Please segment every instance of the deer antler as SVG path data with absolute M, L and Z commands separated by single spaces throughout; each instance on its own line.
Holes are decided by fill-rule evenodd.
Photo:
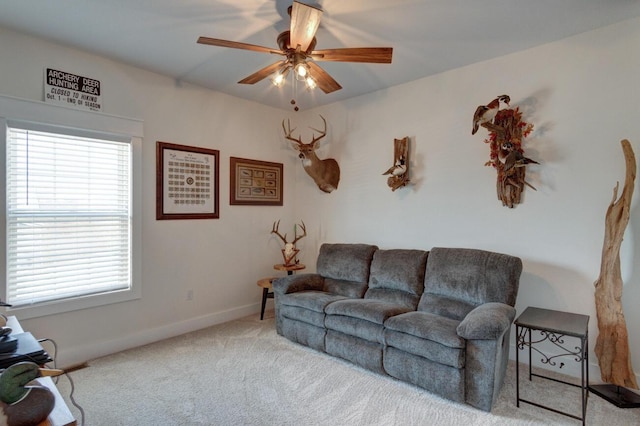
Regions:
M 309 143 L 312 144 L 313 144 L 321 139 L 325 136 L 326 136 L 326 121 L 322 115 L 320 115 L 324 123 L 324 130 L 321 131 L 310 126 L 309 127 L 313 130 L 320 133 L 320 136 L 316 138 L 314 133 L 314 135 L 313 140 Z
M 287 128 L 285 128 L 284 119 L 282 123 L 283 130 L 285 134 L 285 138 L 292 141 L 302 145 L 303 143 L 300 136 L 298 139 L 292 137 L 291 135 L 295 128 L 293 129 L 290 128 L 290 122 L 287 118 Z
M 290 121 L 291 120 L 287 119 L 287 127 L 285 127 L 284 119 L 282 122 L 282 125 L 285 136 L 285 138 L 301 145 L 305 145 L 302 141 L 300 135 L 297 139 L 292 136 L 292 132 L 296 129 L 290 129 Z M 321 114 L 320 116 L 324 123 L 324 130 L 320 130 L 309 126 L 309 128 L 321 134 L 317 138 L 314 133 L 312 141 L 307 145 L 312 145 L 316 142 L 323 138 L 326 134 L 326 126 L 327 128 L 326 120 Z
M 276 224 L 276 222 L 274 222 L 271 233 L 274 234 L 276 234 L 282 240 L 284 244 L 287 244 L 286 235 L 286 233 L 283 237 L 278 231 L 280 220 L 278 220 Z
M 301 221 L 301 225 L 299 225 L 302 229 L 304 234 L 298 237 L 297 234 L 297 227 L 294 228 L 295 238 L 292 244 L 294 244 L 299 240 L 306 236 L 306 229 L 305 225 L 303 221 Z

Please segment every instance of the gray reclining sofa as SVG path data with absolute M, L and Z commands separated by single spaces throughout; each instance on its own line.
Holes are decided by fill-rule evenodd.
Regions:
M 429 251 L 400 249 L 380 250 L 377 246 L 361 244 L 323 244 L 320 249 L 315 273 L 291 275 L 274 281 L 277 332 L 290 340 L 349 361 L 362 367 L 418 386 L 448 399 L 490 411 L 502 386 L 508 360 L 510 329 L 515 316 L 515 304 L 522 264 L 519 258 L 503 254 L 474 249 L 452 248 L 434 248 Z

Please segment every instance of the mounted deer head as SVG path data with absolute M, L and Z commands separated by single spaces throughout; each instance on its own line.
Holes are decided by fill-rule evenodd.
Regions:
M 285 124 L 283 119 L 282 126 L 285 134 L 285 138 L 296 143 L 292 146 L 299 151 L 299 157 L 302 161 L 303 168 L 307 173 L 315 182 L 322 191 L 329 193 L 337 189 L 340 177 L 340 169 L 336 160 L 332 158 L 320 160 L 315 153 L 316 143 L 326 135 L 326 120 L 320 115 L 324 123 L 324 131 L 309 127 L 320 135 L 316 137 L 314 132 L 312 141 L 306 144 L 302 142 L 301 137 L 296 138 L 292 137 L 292 133 L 295 129 L 291 129 L 289 120 L 287 120 L 287 126 L 285 129 Z

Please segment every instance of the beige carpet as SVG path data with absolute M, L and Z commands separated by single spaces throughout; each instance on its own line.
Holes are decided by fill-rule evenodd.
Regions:
M 86 413 L 85 424 L 89 426 L 110 425 L 354 425 L 544 425 L 555 424 L 578 425 L 579 421 L 526 404 L 515 406 L 515 365 L 511 362 L 501 397 L 490 414 L 464 405 L 452 403 L 410 385 L 375 374 L 288 341 L 276 334 L 272 312 L 267 312 L 264 322 L 257 315 L 223 324 L 160 342 L 91 361 L 88 367 L 71 373 L 75 386 L 75 398 Z M 533 399 L 579 414 L 579 389 L 541 379 L 528 382 L 521 377 L 521 395 Z M 588 402 L 587 425 L 623 426 L 640 424 L 640 409 L 620 409 L 592 394 Z M 61 376 L 57 387 L 68 400 L 69 381 Z M 73 413 L 80 419 L 79 411 L 70 406 Z

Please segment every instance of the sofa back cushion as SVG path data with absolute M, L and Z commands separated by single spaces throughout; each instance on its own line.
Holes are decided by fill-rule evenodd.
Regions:
M 367 291 L 364 299 L 376 299 L 398 304 L 416 309 L 424 288 L 425 266 L 427 262 L 428 252 L 423 250 L 394 249 L 390 250 L 379 250 L 375 252 L 371 266 L 371 272 Z
M 379 248 L 375 245 L 359 244 L 331 244 L 325 243 L 320 248 L 316 266 L 316 270 L 319 275 L 325 278 L 324 291 L 349 297 L 362 297 L 365 291 L 369 277 L 371 263 L 374 253 Z
M 418 310 L 429 312 L 460 320 L 475 307 L 481 304 L 491 302 L 498 302 L 514 306 L 518 290 L 519 280 L 522 270 L 522 263 L 520 259 L 514 256 L 476 249 L 448 248 L 437 248 L 430 251 L 425 273 L 424 292 L 420 300 Z

